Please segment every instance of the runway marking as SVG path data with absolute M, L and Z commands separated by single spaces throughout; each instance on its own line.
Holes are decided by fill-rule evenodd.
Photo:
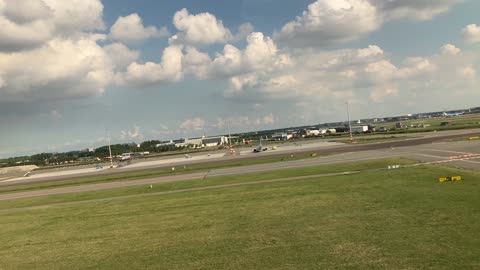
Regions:
M 199 191 L 210 190 L 233 187 L 253 185 L 262 184 L 283 182 L 299 180 L 307 180 L 317 178 L 330 177 L 335 176 L 350 175 L 365 172 L 370 170 L 365 170 L 363 171 L 351 171 L 332 173 L 319 174 L 302 176 L 298 176 L 282 178 L 262 180 L 256 181 L 233 183 L 191 188 L 174 190 L 168 191 L 159 191 L 157 192 L 119 196 L 85 200 L 65 202 L 61 203 L 55 203 L 36 206 L 26 207 L 22 207 L 0 210 L 0 212 L 5 211 L 10 211 L 20 209 L 36 209 L 55 206 L 69 205 L 73 204 L 82 203 L 96 202 L 107 201 L 118 199 L 124 199 L 140 197 L 147 196 L 154 196 L 179 193 Z M 12 200 L 21 198 L 9 198 Z
M 354 162 L 362 161 L 375 160 L 389 158 L 397 157 L 401 157 L 403 155 L 391 155 L 387 156 L 378 156 L 369 158 L 353 159 L 355 158 L 350 159 L 346 159 L 330 160 L 326 162 L 316 162 L 319 160 L 297 164 L 288 165 L 284 164 L 278 164 L 278 168 L 285 169 L 292 169 L 296 168 L 309 167 L 317 165 L 319 166 L 324 165 L 336 164 L 347 163 L 351 161 L 356 161 Z M 239 172 L 243 174 L 248 174 L 257 172 L 272 171 L 272 167 L 270 166 L 267 168 L 263 168 L 249 169 L 248 172 Z M 231 172 L 217 172 L 213 171 L 210 173 L 210 177 L 228 176 L 229 175 L 236 174 Z
M 417 148 L 419 150 L 430 151 L 443 152 L 447 153 L 464 154 L 475 154 L 473 153 L 465 152 L 453 151 L 447 150 L 433 149 Z
M 444 159 L 448 160 L 450 158 L 448 157 L 437 156 L 425 154 L 419 153 L 414 153 L 414 152 L 411 154 L 417 155 L 429 157 L 436 158 Z
M 466 160 L 459 160 L 462 161 L 472 163 L 480 164 L 480 161 Z
M 406 165 L 402 167 L 411 167 L 423 165 L 436 164 L 452 162 L 461 161 L 467 162 L 480 163 L 480 162 L 475 161 L 471 161 L 471 159 L 477 159 L 480 157 L 478 156 L 474 156 L 476 157 L 471 157 L 459 159 L 448 159 L 437 161 L 427 162 L 416 164 L 410 165 Z

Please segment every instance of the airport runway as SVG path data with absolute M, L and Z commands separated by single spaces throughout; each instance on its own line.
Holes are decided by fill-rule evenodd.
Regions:
M 192 154 L 192 158 L 186 159 L 184 155 L 178 155 L 166 157 L 147 159 L 134 160 L 131 165 L 124 166 L 119 169 L 95 169 L 91 164 L 89 167 L 34 171 L 30 177 L 21 177 L 4 181 L 0 181 L 0 186 L 8 186 L 62 180 L 95 175 L 118 174 L 129 172 L 151 169 L 168 169 L 172 167 L 177 167 L 193 165 L 204 165 L 214 162 L 218 164 L 227 163 L 237 160 L 258 160 L 267 158 L 277 158 L 287 157 L 291 155 L 307 155 L 313 153 L 320 155 L 329 155 L 343 153 L 385 149 L 428 144 L 438 141 L 467 135 L 471 136 L 480 135 L 480 129 L 472 130 L 459 130 L 423 133 L 405 134 L 405 136 L 412 138 L 395 141 L 353 145 L 338 143 L 332 143 L 322 140 L 305 141 L 299 144 L 291 142 L 280 144 L 277 150 L 271 150 L 259 153 L 252 153 L 253 147 L 249 150 L 250 154 L 239 155 L 231 156 L 226 154 L 226 150 L 207 152 L 203 152 Z M 237 152 L 246 151 L 244 148 Z M 105 165 L 104 168 L 109 167 Z
M 263 172 L 285 169 L 344 163 L 401 157 L 413 159 L 426 163 L 441 163 L 450 166 L 476 170 L 480 170 L 480 141 L 439 142 L 418 144 L 418 139 L 410 146 L 404 146 L 406 142 L 396 142 L 396 144 L 378 144 L 370 149 L 364 147 L 373 145 L 365 145 L 359 148 L 364 149 L 359 151 L 353 146 L 348 149 L 357 151 L 345 152 L 329 156 L 291 161 L 286 161 L 280 162 L 210 170 L 210 171 L 150 178 L 138 180 L 122 181 L 57 188 L 13 193 L 0 194 L 0 200 L 6 200 L 71 193 L 127 187 L 132 186 L 147 185 L 177 181 L 194 180 L 196 179 L 200 181 L 205 178 Z M 445 136 L 438 136 L 443 140 Z

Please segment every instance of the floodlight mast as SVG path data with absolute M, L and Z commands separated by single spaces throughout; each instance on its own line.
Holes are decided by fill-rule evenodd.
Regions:
M 234 150 L 232 146 L 231 139 L 230 123 L 230 121 L 227 121 L 228 131 L 228 135 L 230 153 L 232 155 L 234 154 Z
M 351 128 L 350 118 L 349 111 L 349 102 L 346 102 L 347 112 L 347 118 L 349 130 L 350 142 L 354 141 L 353 140 L 353 136 Z
M 111 148 L 111 144 L 110 135 L 107 129 L 108 142 L 109 150 L 110 164 L 110 168 L 113 168 L 113 160 Z

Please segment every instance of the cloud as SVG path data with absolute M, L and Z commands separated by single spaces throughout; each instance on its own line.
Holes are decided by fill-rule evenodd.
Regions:
M 385 56 L 382 49 L 374 44 L 366 48 L 358 49 L 350 49 L 331 51 L 305 50 L 298 51 L 288 57 L 291 58 L 290 65 L 282 68 L 272 69 L 268 72 L 255 72 L 229 77 L 230 86 L 225 92 L 225 96 L 231 98 L 242 98 L 246 96 L 252 96 L 251 100 L 268 99 L 314 98 L 319 99 L 334 96 L 333 92 L 346 91 L 352 88 L 354 83 L 360 83 L 365 84 L 373 80 L 379 79 L 373 72 L 389 66 L 388 61 L 382 62 Z
M 2 0 L 3 6 L 0 10 L 0 51 L 8 52 L 25 50 L 39 47 L 53 38 L 60 36 L 63 38 L 78 36 L 81 32 L 86 31 L 103 30 L 105 26 L 102 18 L 103 12 L 103 4 L 98 0 L 74 0 L 68 1 L 46 0 Z
M 267 125 L 271 125 L 275 123 L 275 119 L 272 113 L 271 113 L 268 115 L 263 117 L 263 123 Z
M 180 124 L 179 128 L 185 132 L 190 131 L 196 131 L 203 130 L 206 124 L 205 120 L 197 117 L 197 118 L 192 119 L 188 119 L 184 121 Z
M 141 17 L 136 13 L 134 13 L 124 17 L 120 16 L 115 23 L 111 26 L 110 33 L 110 38 L 127 43 L 131 43 L 140 42 L 149 38 L 152 38 L 166 36 L 168 35 L 168 30 L 164 27 L 159 30 L 154 26 L 144 27 Z
M 0 53 L 0 72 L 3 83 L 0 88 L 1 102 L 11 102 L 43 100 L 55 100 L 67 98 L 75 98 L 101 94 L 110 82 L 113 75 L 112 70 L 114 65 L 111 59 L 99 45 L 93 39 L 84 39 L 72 40 L 57 38 L 49 41 L 41 47 L 36 49 L 14 53 Z
M 244 51 L 230 44 L 225 45 L 222 53 L 217 53 L 213 60 L 208 54 L 200 52 L 194 48 L 186 48 L 185 63 L 186 71 L 193 74 L 199 78 L 203 79 L 212 78 L 223 78 L 231 76 L 243 74 L 255 71 L 267 72 L 273 69 L 280 69 L 286 66 L 290 65 L 290 60 L 288 55 L 280 52 L 272 39 L 260 32 L 253 32 L 248 35 L 246 39 L 247 44 Z
M 372 89 L 370 93 L 369 98 L 373 103 L 380 103 L 384 101 L 386 97 L 393 97 L 398 96 L 398 90 L 399 89 L 394 86 L 390 85 L 386 84 L 388 85 L 380 85 Z
M 50 112 L 50 116 L 51 120 L 57 121 L 58 120 L 64 117 L 63 116 L 60 112 L 57 111 L 57 110 L 53 110 Z
M 236 41 L 245 39 L 247 36 L 253 32 L 254 32 L 254 27 L 252 24 L 248 23 L 243 23 L 238 27 L 238 31 L 233 40 L 235 40 Z
M 314 106 L 333 104 L 340 104 L 346 101 L 355 101 L 364 104 L 390 104 L 396 107 L 394 100 L 409 100 L 409 95 L 425 97 L 428 95 L 433 96 L 432 100 L 438 100 L 442 96 L 448 96 L 449 91 L 453 88 L 471 95 L 478 82 L 475 67 L 480 60 L 478 55 L 472 51 L 463 51 L 450 43 L 441 47 L 439 52 L 430 56 L 418 57 L 408 57 L 398 64 L 388 59 L 388 55 L 379 46 L 373 45 L 359 49 L 347 49 L 326 51 L 317 49 L 309 49 L 291 52 L 290 56 L 292 65 L 282 69 L 274 69 L 264 72 L 252 72 L 228 77 L 229 85 L 223 94 L 226 98 L 236 102 L 248 100 L 252 104 L 271 101 L 282 102 L 286 101 L 299 104 L 310 104 L 309 110 L 317 111 Z
M 6 18 L 16 23 L 23 24 L 32 22 L 38 20 L 46 19 L 51 16 L 53 10 L 42 1 L 20 0 L 10 0 L 4 2 L 3 13 Z
M 379 11 L 383 16 L 387 20 L 410 19 L 421 21 L 431 20 L 435 16 L 445 13 L 450 9 L 450 7 L 462 1 L 460 0 L 387 0 L 389 1 L 381 0 L 371 0 L 372 4 L 376 6 Z
M 52 37 L 53 33 L 53 25 L 48 22 L 40 20 L 36 20 L 25 24 L 20 24 L 0 14 L 0 51 L 9 52 L 34 48 L 39 46 Z
M 134 50 L 130 50 L 128 47 L 121 43 L 113 43 L 103 47 L 103 49 L 108 56 L 111 60 L 113 65 L 118 68 L 123 68 L 134 62 L 138 59 L 140 54 L 139 52 Z
M 248 130 L 257 129 L 262 126 L 267 125 L 272 125 L 277 122 L 273 113 L 268 114 L 261 117 L 254 117 L 243 115 L 239 115 L 227 117 L 224 118 L 220 117 L 216 118 L 216 122 L 212 124 L 207 124 L 207 126 L 223 131 L 227 131 L 229 125 L 231 130 L 241 130 L 243 131 Z
M 105 30 L 105 25 L 103 21 L 103 4 L 98 0 L 72 0 L 68 1 L 48 0 L 42 0 L 54 11 L 53 16 L 53 21 L 56 27 L 57 32 L 59 32 L 65 35 L 69 35 L 80 31 Z
M 379 29 L 385 22 L 395 20 L 416 20 L 421 21 L 430 20 L 434 17 L 448 11 L 450 7 L 460 2 L 460 0 L 371 0 L 318 0 L 308 6 L 307 10 L 293 20 L 285 24 L 279 32 L 274 33 L 273 37 L 277 41 L 289 47 L 327 47 L 355 40 Z
M 353 40 L 367 33 L 377 30 L 380 26 L 382 22 L 377 13 L 376 7 L 366 0 L 318 0 L 308 6 L 308 9 L 300 16 L 284 25 L 280 32 L 274 34 L 274 39 L 291 47 L 329 46 L 335 44 Z
M 120 140 L 141 140 L 145 137 L 144 136 L 140 131 L 140 129 L 139 127 L 135 125 L 132 129 L 128 130 L 122 130 L 120 133 L 120 137 L 119 135 Z
M 195 14 L 190 14 L 186 8 L 176 12 L 173 18 L 173 24 L 179 32 L 170 38 L 170 42 L 173 44 L 187 44 L 199 46 L 203 46 L 218 43 L 225 43 L 228 41 L 233 39 L 233 36 L 229 29 L 224 26 L 222 21 L 217 19 L 214 15 L 207 12 L 194 15 Z
M 149 62 L 142 64 L 135 62 L 131 63 L 127 68 L 127 71 L 119 75 L 117 82 L 121 84 L 126 84 L 145 85 L 166 82 L 175 82 L 181 80 L 183 77 L 183 67 L 182 65 L 183 55 L 181 46 L 170 46 L 164 49 L 161 62 L 159 63 Z
M 173 134 L 173 130 L 172 130 L 167 126 L 163 124 L 160 124 L 158 129 L 155 129 L 148 132 L 156 136 L 166 135 Z
M 480 27 L 475 24 L 471 24 L 462 29 L 462 33 L 463 39 L 468 43 L 474 44 L 475 43 L 480 43 Z
M 447 55 L 459 55 L 457 54 L 461 53 L 461 49 L 457 48 L 455 45 L 449 44 L 447 44 L 441 47 L 441 53 Z
M 463 67 L 462 67 L 458 70 L 460 71 L 459 74 L 464 77 L 470 79 L 475 79 L 476 77 L 476 70 L 472 65 L 468 65 Z

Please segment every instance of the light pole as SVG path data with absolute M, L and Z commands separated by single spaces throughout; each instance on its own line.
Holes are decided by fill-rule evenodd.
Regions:
M 349 113 L 349 104 L 350 103 L 346 102 L 347 110 L 347 117 L 349 130 L 350 142 L 354 141 L 353 140 L 353 136 L 351 128 L 350 118 Z
M 232 145 L 231 138 L 230 123 L 229 119 L 228 121 L 227 119 L 228 130 L 228 134 L 229 138 L 228 136 L 229 145 L 230 155 L 233 155 L 235 152 Z
M 111 150 L 111 146 L 110 135 L 107 129 L 108 143 L 109 148 L 110 164 L 110 168 L 113 168 L 113 159 Z

